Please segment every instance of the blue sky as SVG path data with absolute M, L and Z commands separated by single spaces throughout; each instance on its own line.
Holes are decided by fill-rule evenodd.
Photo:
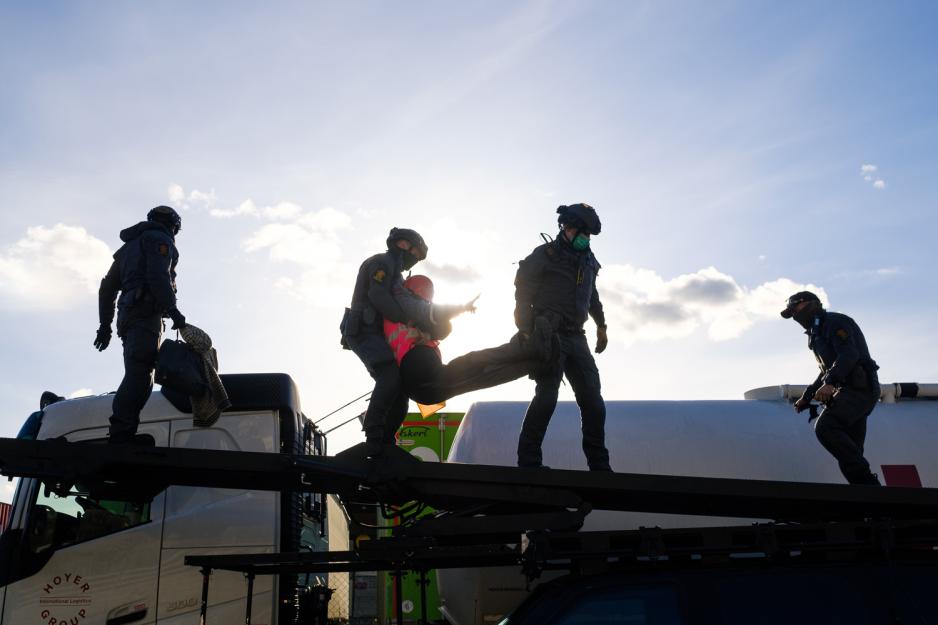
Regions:
M 605 225 L 592 246 L 603 265 L 598 284 L 609 314 L 611 346 L 599 359 L 606 398 L 738 398 L 750 387 L 812 380 L 816 367 L 797 326 L 776 316 L 783 298 L 803 285 L 815 285 L 832 305 L 859 320 L 886 381 L 938 381 L 935 280 L 938 167 L 938 51 L 932 35 L 938 12 L 933 3 L 539 2 L 279 3 L 6 3 L 0 6 L 0 342 L 0 435 L 13 435 L 45 390 L 108 392 L 122 376 L 119 344 L 100 355 L 90 346 L 97 326 L 95 290 L 122 230 L 159 203 L 171 203 L 183 213 L 178 292 L 183 313 L 215 338 L 223 372 L 287 371 L 299 382 L 306 414 L 319 416 L 370 389 L 370 380 L 354 356 L 338 347 L 337 325 L 360 260 L 380 250 L 390 226 L 414 227 L 427 236 L 431 255 L 421 269 L 436 279 L 438 298 L 456 302 L 482 292 L 479 314 L 460 319 L 443 357 L 503 342 L 510 336 L 514 264 L 555 229 L 554 208 L 585 200 L 597 208 Z M 481 399 L 527 399 L 534 384 L 523 380 L 449 403 L 455 410 Z M 346 428 L 334 447 L 355 443 L 357 433 Z

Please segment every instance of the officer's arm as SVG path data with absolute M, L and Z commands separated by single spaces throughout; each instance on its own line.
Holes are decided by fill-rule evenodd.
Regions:
M 412 323 L 423 330 L 429 330 L 430 304 L 418 298 L 400 284 L 392 270 L 386 263 L 376 260 L 367 267 L 369 278 L 368 299 L 374 308 L 387 320 L 400 323 Z M 399 284 L 394 283 L 395 279 Z
M 448 337 L 452 330 L 452 324 L 450 319 L 444 319 L 433 324 L 429 332 L 431 339 L 436 340 L 442 340 Z
M 537 249 L 519 263 L 514 283 L 515 287 L 515 298 L 516 304 L 514 312 L 514 318 L 516 326 L 522 332 L 530 331 L 533 325 L 534 312 L 533 307 L 534 299 L 540 287 L 542 273 L 545 261 L 544 255 L 539 253 L 541 249 Z
M 591 297 L 589 309 L 589 314 L 592 318 L 597 326 L 598 328 L 606 325 L 605 317 L 602 303 L 601 303 L 598 291 L 594 285 L 593 291 Z
M 102 280 L 99 289 L 99 321 L 101 326 L 109 328 L 113 320 L 116 301 L 121 285 L 119 263 L 115 260 Z
M 858 362 L 860 354 L 856 344 L 853 329 L 847 324 L 839 323 L 832 329 L 831 336 L 832 344 L 836 354 L 836 359 L 823 379 L 823 383 L 835 386 L 843 386 Z
M 161 313 L 166 313 L 176 309 L 176 296 L 173 288 L 171 276 L 171 269 L 174 247 L 171 239 L 164 235 L 145 236 L 142 242 L 146 265 L 145 277 L 149 292 L 154 298 Z
M 824 383 L 825 372 L 822 370 L 818 375 L 813 383 L 809 385 L 802 395 L 799 401 L 806 403 L 810 403 L 813 399 L 817 391 Z

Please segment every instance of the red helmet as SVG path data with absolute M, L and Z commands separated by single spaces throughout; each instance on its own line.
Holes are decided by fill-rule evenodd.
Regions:
M 434 293 L 434 287 L 431 279 L 423 275 L 412 275 L 403 282 L 404 286 L 420 298 L 428 302 L 432 301 Z

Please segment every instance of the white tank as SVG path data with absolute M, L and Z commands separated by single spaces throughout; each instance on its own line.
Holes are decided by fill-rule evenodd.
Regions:
M 845 483 L 835 460 L 818 444 L 806 412 L 795 414 L 789 399 L 799 396 L 804 386 L 787 385 L 751 390 L 745 396 L 760 399 L 703 401 L 607 401 L 606 440 L 612 467 L 616 472 L 811 482 Z M 865 455 L 881 478 L 906 480 L 917 473 L 923 487 L 938 487 L 938 462 L 933 444 L 938 440 L 938 402 L 923 398 L 896 401 L 895 385 L 883 385 L 890 393 L 869 417 Z M 515 568 L 438 570 L 439 585 L 445 616 L 456 625 L 494 624 L 526 596 L 526 581 Z M 512 466 L 516 464 L 516 445 L 527 402 L 485 402 L 473 404 L 464 417 L 448 458 L 449 462 Z M 559 469 L 588 469 L 582 450 L 578 407 L 572 402 L 559 402 L 543 444 L 544 464 Z M 595 511 L 588 516 L 583 530 L 635 529 L 641 526 L 678 527 L 743 524 L 748 520 L 656 514 Z

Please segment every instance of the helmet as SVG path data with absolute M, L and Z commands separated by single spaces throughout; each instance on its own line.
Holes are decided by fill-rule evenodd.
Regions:
M 393 249 L 397 241 L 402 239 L 407 241 L 418 250 L 418 260 L 424 260 L 428 252 L 428 248 L 421 235 L 412 229 L 402 228 L 392 228 L 387 239 L 387 245 L 389 249 Z
M 592 206 L 584 203 L 579 203 L 570 205 L 563 205 L 557 208 L 558 218 L 558 224 L 562 226 L 569 226 L 574 227 L 588 234 L 595 235 L 599 235 L 601 228 L 601 223 L 595 210 Z
M 161 205 L 150 210 L 147 214 L 147 220 L 160 223 L 170 228 L 174 235 L 178 233 L 181 229 L 181 217 L 172 207 Z
M 428 302 L 432 301 L 434 294 L 434 286 L 432 281 L 429 277 L 422 275 L 412 275 L 405 280 L 403 284 L 406 288 L 422 299 Z
M 815 302 L 817 306 L 821 305 L 820 300 L 816 294 L 808 291 L 803 291 L 791 295 L 786 301 L 786 307 L 779 313 L 782 317 L 787 319 L 792 317 L 794 313 L 794 309 L 799 303 L 807 301 Z

